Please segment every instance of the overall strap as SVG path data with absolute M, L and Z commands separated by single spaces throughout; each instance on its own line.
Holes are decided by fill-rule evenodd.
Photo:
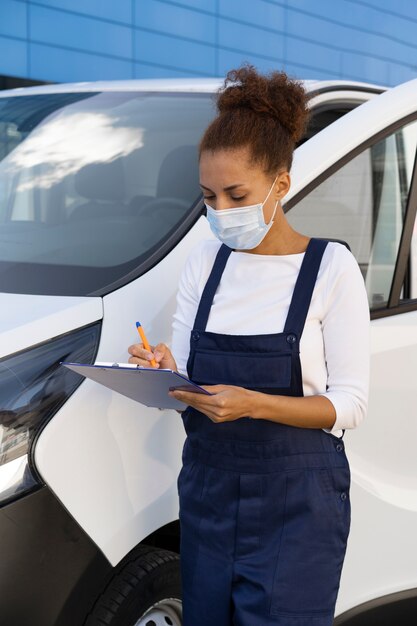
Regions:
M 210 274 L 208 278 L 201 297 L 195 319 L 193 329 L 197 329 L 201 331 L 205 330 L 214 296 L 229 256 L 233 249 L 223 244 L 222 244 L 218 251 Z
M 329 241 L 312 237 L 310 240 L 303 259 L 295 285 L 293 294 L 285 324 L 284 332 L 294 332 L 300 340 L 309 308 L 318 272 L 323 254 Z

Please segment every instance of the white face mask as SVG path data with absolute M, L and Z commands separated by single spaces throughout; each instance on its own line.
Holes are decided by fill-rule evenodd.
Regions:
M 277 206 L 279 201 L 276 202 L 273 214 L 268 224 L 265 223 L 263 211 L 263 206 L 267 200 L 274 186 L 277 177 L 276 177 L 265 199 L 262 203 L 240 207 L 218 210 L 214 209 L 206 203 L 207 213 L 207 219 L 214 235 L 221 241 L 229 247 L 235 249 L 252 249 L 258 246 L 264 238 L 272 226 Z

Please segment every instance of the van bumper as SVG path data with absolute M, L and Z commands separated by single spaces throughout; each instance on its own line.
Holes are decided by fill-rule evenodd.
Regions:
M 0 508 L 0 542 L 1 548 L 0 571 L 0 609 L 1 623 L 17 626 L 81 626 L 94 601 L 112 575 L 113 567 L 89 537 L 75 521 L 47 486 L 42 487 Z

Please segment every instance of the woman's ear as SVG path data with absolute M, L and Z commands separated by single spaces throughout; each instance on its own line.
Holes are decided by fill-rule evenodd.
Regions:
M 276 182 L 275 189 L 275 198 L 281 202 L 283 198 L 288 192 L 290 188 L 291 184 L 291 178 L 289 172 L 286 170 L 282 170 L 279 174 Z

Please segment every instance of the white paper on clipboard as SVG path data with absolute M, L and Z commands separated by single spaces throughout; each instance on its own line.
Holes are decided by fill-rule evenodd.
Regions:
M 60 364 L 90 379 L 149 407 L 176 409 L 182 410 L 188 405 L 168 395 L 168 391 L 173 388 L 204 394 L 213 395 L 184 376 L 170 369 L 159 369 L 142 367 L 127 363 L 107 363 L 99 362 L 92 364 L 61 362 Z

